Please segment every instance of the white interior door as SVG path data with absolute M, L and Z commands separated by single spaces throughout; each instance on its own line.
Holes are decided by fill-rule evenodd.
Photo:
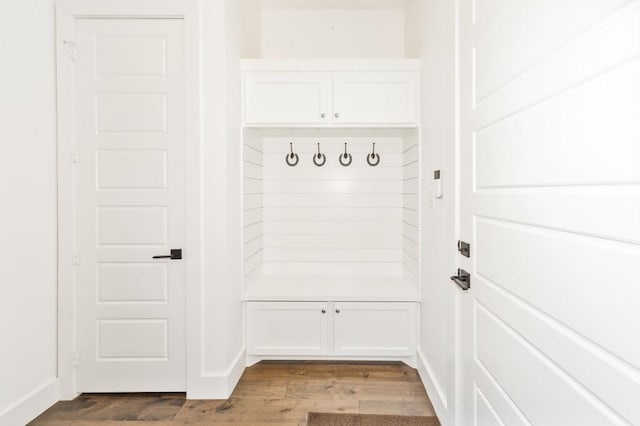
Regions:
M 461 425 L 585 425 L 640 424 L 640 289 L 636 273 L 640 258 L 640 2 L 619 0 L 583 1 L 510 1 L 477 2 L 462 0 L 460 21 L 461 123 L 461 238 L 471 243 L 471 258 L 460 257 L 460 265 L 471 274 L 471 288 L 465 296 L 465 415 Z
M 78 388 L 83 392 L 184 391 L 185 387 L 185 270 L 182 260 L 152 258 L 185 247 L 185 179 L 184 156 L 185 146 L 183 21 L 176 19 L 78 19 L 76 29 L 75 52 L 75 128 L 77 148 L 77 234 L 78 256 L 77 282 L 78 328 Z

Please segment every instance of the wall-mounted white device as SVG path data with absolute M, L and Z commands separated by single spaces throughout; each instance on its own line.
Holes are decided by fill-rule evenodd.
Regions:
M 442 198 L 442 183 L 441 179 L 440 170 L 435 170 L 434 172 L 433 193 L 434 198 Z

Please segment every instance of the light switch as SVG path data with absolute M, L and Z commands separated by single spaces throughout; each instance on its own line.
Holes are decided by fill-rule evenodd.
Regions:
M 433 193 L 434 198 L 442 198 L 442 186 L 441 175 L 440 170 L 435 170 L 434 172 Z

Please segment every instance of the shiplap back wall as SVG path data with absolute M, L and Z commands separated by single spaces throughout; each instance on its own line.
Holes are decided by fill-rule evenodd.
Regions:
M 264 273 L 269 274 L 312 275 L 401 275 L 403 271 L 402 214 L 402 160 L 403 141 L 400 132 L 377 131 L 367 135 L 360 131 L 342 131 L 329 132 L 280 134 L 266 131 L 262 146 L 264 154 Z M 366 156 L 371 150 L 373 141 L 382 160 L 376 168 L 366 164 Z M 300 158 L 299 164 L 292 168 L 285 163 L 285 156 L 290 149 L 291 142 Z M 325 165 L 321 167 L 314 166 L 312 159 L 318 142 L 327 159 Z M 343 152 L 345 141 L 353 158 L 351 166 L 345 167 L 339 164 L 338 157 Z
M 418 146 L 417 131 L 385 130 L 290 130 L 246 129 L 243 165 L 244 199 L 244 271 L 246 279 L 266 274 L 303 275 L 377 275 L 418 277 Z M 379 166 L 373 167 L 365 162 L 374 142 L 381 159 Z M 342 166 L 338 161 L 346 143 L 353 160 L 350 166 Z M 290 151 L 292 142 L 294 151 L 299 157 L 299 163 L 293 167 L 286 165 L 285 157 Z M 326 158 L 325 166 L 314 166 L 313 156 L 317 153 L 318 145 Z
M 402 204 L 403 248 L 403 262 L 405 269 L 405 273 L 417 280 L 419 268 L 419 247 L 418 243 L 419 239 L 419 149 L 417 130 L 407 131 L 407 135 L 403 141 L 403 173 L 402 192 L 403 200 Z
M 245 278 L 253 274 L 258 274 L 262 273 L 264 239 L 263 202 L 264 183 L 263 178 L 264 164 L 263 160 L 262 139 L 258 131 L 251 129 L 245 129 L 243 152 L 243 249 L 244 271 Z

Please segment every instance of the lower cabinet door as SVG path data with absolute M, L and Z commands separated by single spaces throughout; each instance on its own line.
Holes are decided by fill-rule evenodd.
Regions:
M 339 356 L 413 356 L 416 352 L 416 327 L 417 319 L 416 303 L 356 302 L 335 302 L 333 314 L 334 322 L 334 355 Z
M 247 319 L 247 354 L 252 355 L 295 355 L 299 356 L 310 355 L 318 356 L 327 355 L 328 351 L 327 337 L 328 333 L 328 304 L 324 302 L 248 302 L 246 311 Z

